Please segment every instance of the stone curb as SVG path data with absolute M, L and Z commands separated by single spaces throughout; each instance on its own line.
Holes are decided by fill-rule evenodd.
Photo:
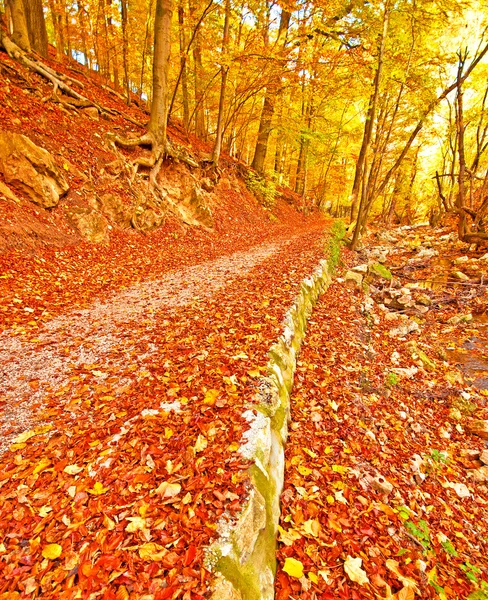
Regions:
M 279 501 L 284 481 L 284 450 L 287 438 L 290 418 L 290 397 L 296 366 L 296 359 L 305 335 L 308 319 L 320 295 L 330 284 L 333 267 L 325 260 L 321 260 L 313 274 L 302 282 L 300 292 L 285 317 L 283 332 L 277 342 L 270 347 L 267 374 L 261 381 L 257 399 L 259 403 L 243 413 L 243 417 L 250 423 L 250 429 L 244 435 L 244 442 L 239 451 L 242 456 L 254 463 L 247 469 L 250 480 L 249 495 L 236 522 L 221 519 L 218 525 L 219 538 L 206 550 L 205 567 L 217 575 L 211 600 L 272 600 L 274 596 L 274 580 L 276 568 L 276 542 L 280 511 Z

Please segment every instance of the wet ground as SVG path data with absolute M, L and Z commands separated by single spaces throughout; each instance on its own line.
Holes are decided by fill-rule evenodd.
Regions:
M 488 313 L 480 315 L 475 315 L 472 322 L 467 327 L 465 332 L 468 337 L 456 341 L 456 347 L 448 351 L 448 361 L 461 369 L 468 383 L 479 389 L 488 389 Z

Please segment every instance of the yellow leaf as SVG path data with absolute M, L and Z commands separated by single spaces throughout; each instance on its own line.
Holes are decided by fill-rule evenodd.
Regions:
M 314 537 L 318 536 L 321 528 L 320 523 L 317 519 L 312 519 L 305 521 L 302 526 L 305 534 L 310 535 Z
M 49 459 L 45 458 L 42 458 L 34 469 L 33 472 L 34 475 L 39 473 L 43 471 L 51 464 Z
M 295 559 L 289 557 L 285 559 L 285 562 L 282 570 L 292 577 L 299 579 L 304 574 L 303 569 L 303 564 L 299 561 Z
M 21 433 L 14 441 L 14 443 L 23 443 L 35 436 L 44 434 L 51 430 L 54 427 L 51 425 L 46 425 Z
M 309 468 L 304 466 L 305 465 L 299 465 L 298 468 L 299 473 L 304 476 L 307 476 L 311 474 L 312 473 L 312 469 Z
M 363 585 L 370 582 L 366 573 L 361 567 L 362 563 L 362 559 L 358 557 L 354 558 L 348 555 L 344 563 L 344 569 L 346 573 L 352 581 L 358 583 L 359 585 Z
M 333 452 L 333 448 L 331 446 L 327 446 L 324 450 L 324 454 L 329 454 Z
M 127 520 L 131 522 L 126 526 L 125 530 L 130 533 L 133 533 L 146 529 L 146 522 L 144 518 L 140 517 L 128 517 Z
M 202 451 L 206 448 L 208 444 L 207 440 L 204 435 L 199 434 L 195 444 L 194 449 L 197 453 Z
M 233 356 L 232 358 L 235 359 L 248 359 L 248 355 L 243 352 L 239 352 L 239 353 Z
M 234 452 L 238 450 L 239 448 L 240 447 L 238 442 L 233 442 L 228 446 L 227 450 L 230 452 Z
M 93 487 L 92 489 L 87 489 L 87 492 L 93 495 L 101 495 L 105 493 L 109 490 L 109 488 L 105 488 L 102 483 L 98 482 L 96 482 Z
M 307 573 L 308 577 L 313 583 L 318 584 L 318 578 L 316 574 L 312 572 Z
M 292 528 L 288 530 L 283 529 L 281 526 L 278 526 L 279 534 L 279 541 L 283 543 L 287 546 L 293 545 L 293 542 L 301 538 L 302 537 L 300 533 Z
M 83 467 L 79 467 L 78 465 L 74 464 L 72 465 L 68 465 L 64 468 L 64 472 L 70 475 L 75 475 L 79 473 L 83 470 Z
M 48 505 L 45 505 L 41 507 L 39 511 L 39 516 L 43 518 L 47 516 L 52 510 L 52 507 Z
M 332 465 L 332 471 L 342 474 L 345 474 L 349 469 L 349 468 L 344 466 L 338 465 Z
M 334 504 L 335 500 L 333 496 L 332 495 L 328 495 L 326 498 L 327 502 L 330 504 Z
M 181 489 L 181 485 L 176 483 L 171 483 L 164 481 L 159 486 L 155 491 L 159 494 L 161 494 L 162 498 L 172 498 L 176 496 L 180 493 Z
M 410 587 L 405 587 L 392 597 L 398 600 L 414 600 L 415 598 L 415 594 L 412 588 Z
M 311 450 L 307 448 L 302 448 L 302 451 L 308 455 L 313 458 L 316 458 L 317 456 L 317 454 Z
M 257 369 L 253 370 L 247 371 L 247 374 L 251 377 L 256 378 L 260 377 L 260 373 L 259 370 L 255 370 Z
M 164 547 L 158 544 L 153 542 L 149 542 L 144 544 L 139 547 L 139 555 L 142 560 L 161 561 L 167 551 Z
M 106 515 L 104 515 L 103 524 L 106 529 L 110 531 L 114 529 L 116 525 L 115 522 Z
M 47 559 L 51 560 L 55 560 L 56 559 L 60 556 L 62 552 L 62 548 L 59 544 L 53 543 L 54 544 L 49 544 L 44 547 L 42 551 L 42 556 Z
M 206 391 L 205 395 L 204 400 L 203 399 L 204 404 L 212 406 L 215 404 L 216 400 L 220 393 L 220 391 L 215 389 L 210 389 Z
M 164 436 L 166 439 L 170 439 L 174 434 L 173 430 L 171 428 L 167 427 L 165 427 Z

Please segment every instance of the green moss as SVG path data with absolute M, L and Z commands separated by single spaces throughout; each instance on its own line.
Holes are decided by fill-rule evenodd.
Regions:
M 389 280 L 391 280 L 393 276 L 389 270 L 381 264 L 379 263 L 375 263 L 369 267 L 370 271 L 375 274 L 378 275 L 383 278 Z

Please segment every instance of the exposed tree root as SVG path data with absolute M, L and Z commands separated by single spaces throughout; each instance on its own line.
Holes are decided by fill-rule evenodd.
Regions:
M 18 46 L 0 29 L 0 47 L 3 47 L 9 56 L 30 70 L 42 76 L 53 84 L 53 100 L 68 108 L 74 109 L 92 107 L 97 108 L 100 114 L 112 115 L 119 115 L 128 121 L 138 126 L 144 126 L 122 112 L 102 106 L 96 102 L 87 98 L 72 88 L 69 83 L 82 89 L 84 88 L 83 83 L 74 78 L 59 73 L 44 63 L 30 56 Z M 58 94 L 58 90 L 67 97 L 63 99 Z

